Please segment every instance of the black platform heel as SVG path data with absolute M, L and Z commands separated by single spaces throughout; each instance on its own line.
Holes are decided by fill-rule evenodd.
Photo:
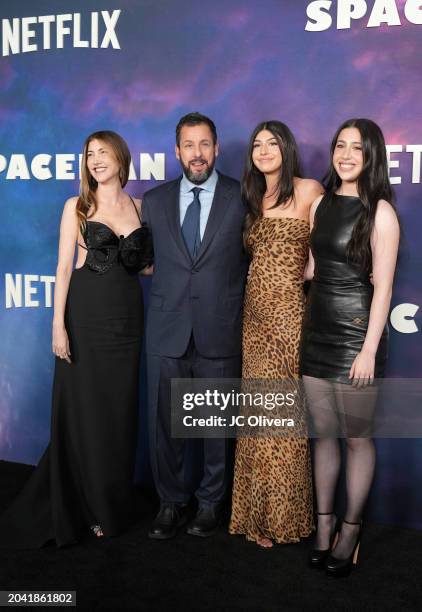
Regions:
M 313 549 L 309 552 L 308 559 L 308 563 L 311 568 L 317 569 L 321 569 L 325 567 L 325 562 L 327 559 L 331 550 L 335 545 L 337 541 L 338 535 L 338 527 L 337 520 L 335 520 L 332 529 L 330 537 L 329 548 L 321 550 L 322 549 Z M 320 513 L 319 511 L 316 515 L 331 515 L 335 516 L 334 512 Z
M 350 522 L 344 519 L 343 522 L 352 525 L 358 525 L 360 526 L 354 547 L 350 556 L 344 559 L 339 559 L 330 554 L 326 563 L 326 574 L 330 576 L 339 577 L 348 576 L 350 573 L 353 567 L 357 565 L 358 556 L 360 547 L 360 541 L 362 529 L 362 521 L 358 522 Z

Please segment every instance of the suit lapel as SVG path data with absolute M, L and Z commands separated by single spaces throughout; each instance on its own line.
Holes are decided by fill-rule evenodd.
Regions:
M 169 225 L 170 231 L 176 243 L 190 263 L 191 262 L 191 258 L 184 241 L 180 224 L 180 187 L 181 177 L 169 186 L 168 197 L 165 207 L 167 217 Z
M 198 261 L 204 254 L 210 245 L 214 237 L 216 232 L 221 225 L 228 208 L 228 203 L 231 196 L 231 187 L 224 181 L 224 177 L 218 174 L 218 178 L 210 212 L 207 222 L 204 235 L 200 247 L 196 261 Z

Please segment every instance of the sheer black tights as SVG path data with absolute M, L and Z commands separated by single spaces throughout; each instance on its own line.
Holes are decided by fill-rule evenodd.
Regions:
M 347 450 L 346 457 L 346 475 L 347 509 L 344 519 L 355 524 L 360 522 L 373 478 L 375 463 L 375 449 L 373 441 L 370 436 L 377 395 L 377 388 L 371 386 L 358 389 L 348 385 L 312 377 L 304 376 L 303 380 L 305 388 L 308 409 L 311 419 L 311 431 L 315 437 L 314 456 L 314 475 L 318 513 L 328 513 L 333 511 L 335 491 L 340 469 L 340 454 L 339 437 L 345 438 Z M 343 523 L 339 539 L 333 555 L 338 558 L 346 558 L 351 554 L 360 526 Z M 329 548 L 330 536 L 334 527 L 335 517 L 328 515 L 318 516 L 318 524 L 315 547 L 322 550 Z

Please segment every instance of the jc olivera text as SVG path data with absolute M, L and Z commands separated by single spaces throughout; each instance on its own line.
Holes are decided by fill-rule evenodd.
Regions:
M 295 425 L 294 420 L 289 418 L 274 418 L 261 415 L 253 415 L 246 417 L 242 415 L 233 416 L 229 419 L 219 416 L 212 415 L 206 418 L 196 418 L 191 415 L 185 415 L 183 418 L 183 425 L 187 427 L 213 428 L 238 427 L 242 427 L 246 426 L 263 428 L 264 427 L 270 428 L 279 427 L 294 427 Z

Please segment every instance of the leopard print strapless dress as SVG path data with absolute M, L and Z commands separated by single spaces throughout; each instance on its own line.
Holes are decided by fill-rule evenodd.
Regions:
M 248 245 L 252 258 L 248 276 L 245 298 L 243 328 L 243 358 L 242 379 L 296 380 L 299 375 L 299 347 L 304 307 L 303 274 L 308 255 L 309 241 L 309 224 L 305 220 L 294 218 L 275 218 L 265 217 L 257 220 L 249 232 Z M 309 535 L 313 528 L 311 467 L 309 443 L 306 434 L 304 403 L 295 406 L 297 424 L 304 437 L 285 436 L 239 437 L 237 441 L 231 518 L 229 530 L 231 534 L 244 534 L 248 540 L 254 541 L 264 536 L 278 543 L 291 543 Z

